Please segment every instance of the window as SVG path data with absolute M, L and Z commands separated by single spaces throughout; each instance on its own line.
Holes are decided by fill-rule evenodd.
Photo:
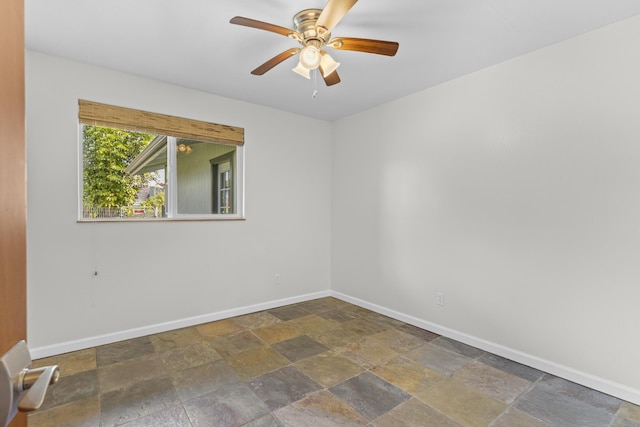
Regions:
M 81 168 L 82 172 L 80 220 L 199 219 L 239 219 L 243 217 L 243 129 L 236 128 L 83 101 L 79 101 L 82 142 Z

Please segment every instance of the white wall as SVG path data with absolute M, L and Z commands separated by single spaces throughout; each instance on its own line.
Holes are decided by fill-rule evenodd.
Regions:
M 331 123 L 324 122 L 32 52 L 28 52 L 26 66 L 27 102 L 28 222 L 28 341 L 40 357 L 65 347 L 60 344 L 73 342 L 72 348 L 91 338 L 220 312 L 330 290 L 330 189 Z M 134 223 L 77 223 L 78 171 L 78 98 L 245 128 L 245 199 L 246 221 Z M 282 285 L 273 285 L 275 273 L 281 274 Z M 99 272 L 97 277 L 91 276 L 94 268 Z
M 596 378 L 592 382 L 624 387 L 640 402 L 639 338 L 640 308 L 640 16 L 507 62 L 334 123 L 332 227 L 332 290 L 433 324 L 530 360 Z M 435 291 L 445 292 L 445 307 L 435 305 Z

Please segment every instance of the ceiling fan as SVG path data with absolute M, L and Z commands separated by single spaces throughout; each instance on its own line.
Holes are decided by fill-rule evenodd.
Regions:
M 293 19 L 294 30 L 276 25 L 244 17 L 237 16 L 231 19 L 230 23 L 273 32 L 293 39 L 299 42 L 302 47 L 288 49 L 270 59 L 252 71 L 252 75 L 262 75 L 277 65 L 289 58 L 299 54 L 299 62 L 293 71 L 309 79 L 312 70 L 319 69 L 327 87 L 341 82 L 336 70 L 340 64 L 331 58 L 324 48 L 328 46 L 334 49 L 356 51 L 391 56 L 395 55 L 400 45 L 396 42 L 358 38 L 339 37 L 331 38 L 331 31 L 353 6 L 358 0 L 328 0 L 327 6 L 323 9 L 305 9 L 296 14 Z

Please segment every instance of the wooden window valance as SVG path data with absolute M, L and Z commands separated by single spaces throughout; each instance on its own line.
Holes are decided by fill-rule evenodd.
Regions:
M 236 127 L 171 116 L 93 102 L 79 99 L 79 120 L 81 124 L 117 128 L 130 131 L 150 133 L 217 143 L 231 145 L 244 145 L 244 129 Z

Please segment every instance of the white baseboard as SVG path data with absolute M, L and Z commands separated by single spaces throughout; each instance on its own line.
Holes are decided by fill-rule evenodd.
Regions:
M 331 291 L 331 296 L 418 327 L 461 342 L 511 360 L 599 391 L 629 402 L 640 405 L 640 390 L 636 389 L 602 378 L 547 360 L 531 355 L 488 341 L 415 317 L 335 291 Z
M 107 344 L 187 327 L 233 317 L 257 312 L 287 305 L 324 297 L 331 296 L 331 292 L 327 290 L 319 292 L 281 299 L 207 314 L 132 329 L 55 344 L 30 349 L 31 357 L 37 359 Z

